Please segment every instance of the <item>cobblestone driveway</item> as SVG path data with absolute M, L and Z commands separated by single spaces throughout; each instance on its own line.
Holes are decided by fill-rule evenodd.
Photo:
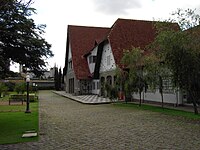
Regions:
M 0 145 L 1 150 L 17 149 L 22 150 L 36 149 L 37 150 L 62 150 L 85 149 L 83 150 L 96 149 L 100 150 L 107 149 L 119 150 L 130 149 L 147 149 L 145 150 L 154 149 L 169 149 L 184 150 L 182 149 L 191 150 L 200 149 L 200 125 L 194 122 L 190 123 L 189 121 L 174 117 L 159 114 L 153 112 L 133 110 L 125 108 L 115 107 L 111 104 L 101 105 L 87 105 L 81 104 L 46 91 L 40 93 L 40 138 L 39 142 L 17 144 L 11 145 Z

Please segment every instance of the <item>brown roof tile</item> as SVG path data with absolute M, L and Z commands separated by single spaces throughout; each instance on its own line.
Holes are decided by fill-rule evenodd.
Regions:
M 96 43 L 96 42 L 100 42 L 106 36 L 110 29 L 108 28 L 94 27 L 76 26 L 69 25 L 68 28 L 68 35 L 70 46 L 71 44 L 72 56 L 73 68 L 77 79 L 86 79 L 88 78 L 90 74 L 87 61 L 84 55 L 89 52 Z
M 139 47 L 143 49 L 149 44 L 153 41 L 156 35 L 156 31 L 154 28 L 154 26 L 153 21 L 134 20 L 124 19 L 118 19 L 113 25 L 109 35 L 108 34 L 108 39 L 111 45 L 115 61 L 116 64 L 120 66 L 121 63 L 120 62 L 123 55 L 123 50 L 129 50 L 133 47 Z

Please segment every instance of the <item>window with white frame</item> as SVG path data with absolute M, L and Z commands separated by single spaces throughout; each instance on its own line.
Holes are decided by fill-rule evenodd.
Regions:
M 93 56 L 93 63 L 96 63 L 97 56 Z
M 92 63 L 92 56 L 89 56 L 89 63 Z
M 72 69 L 72 60 L 69 60 L 68 65 L 68 69 Z
M 173 90 L 172 79 L 170 76 L 165 76 L 167 77 L 163 77 L 163 92 L 167 93 L 171 93 L 175 90 Z
M 92 63 L 96 63 L 96 60 L 97 56 L 89 56 L 89 63 L 91 64 Z

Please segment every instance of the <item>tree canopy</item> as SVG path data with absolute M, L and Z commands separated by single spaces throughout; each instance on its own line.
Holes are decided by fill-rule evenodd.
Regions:
M 45 59 L 53 56 L 51 49 L 50 51 L 51 46 L 42 36 L 44 32 L 46 25 L 40 24 L 42 25 L 36 25 L 34 21 L 31 17 L 36 11 L 34 8 L 31 8 L 32 0 L 27 1 L 19 0 L 0 0 L 1 5 L 0 8 L 0 61 L 3 62 L 0 69 L 1 73 L 6 69 L 5 62 L 12 61 L 23 65 L 33 71 L 36 75 L 40 75 L 42 73 L 41 71 L 46 65 Z
M 153 46 L 159 47 L 159 51 L 155 51 L 159 59 L 166 63 L 167 67 L 169 68 L 172 73 L 172 81 L 174 86 L 180 88 L 182 92 L 186 91 L 188 100 L 192 102 L 194 106 L 194 110 L 197 115 L 198 112 L 196 103 L 200 103 L 199 98 L 200 100 L 200 71 L 199 73 L 200 67 L 200 36 L 199 38 L 200 28 L 199 23 L 200 19 L 199 15 L 196 15 L 195 12 L 189 9 L 187 10 L 181 10 L 179 9 L 174 15 L 178 16 L 177 20 L 180 26 L 181 30 L 172 30 L 169 25 L 168 27 L 164 24 L 157 23 L 158 34 L 153 44 L 156 44 Z
M 124 84 L 126 89 L 130 91 L 139 92 L 140 94 L 140 104 L 141 102 L 141 94 L 142 90 L 146 87 L 146 81 L 149 87 L 158 88 L 163 102 L 163 81 L 166 77 L 170 80 L 170 84 L 177 90 L 187 95 L 187 101 L 193 103 L 194 109 L 195 114 L 198 114 L 197 104 L 200 104 L 200 35 L 200 16 L 196 14 L 194 10 L 189 9 L 185 10 L 179 9 L 173 13 L 174 19 L 169 19 L 162 22 L 158 20 L 155 24 L 155 26 L 157 33 L 155 40 L 151 44 L 147 46 L 145 50 L 148 50 L 147 55 L 142 55 L 143 51 L 139 48 L 134 48 L 129 51 L 125 51 L 124 55 L 122 59 L 122 63 L 128 68 L 128 74 L 126 76 Z
M 121 62 L 125 67 L 128 73 L 128 74 L 126 73 L 124 85 L 125 94 L 126 96 L 131 95 L 132 91 L 133 92 L 139 93 L 140 97 L 140 101 L 139 106 L 141 106 L 141 94 L 144 90 L 146 91 L 147 86 L 143 72 L 143 52 L 145 52 L 140 49 L 141 48 L 137 48 L 133 47 L 132 49 L 124 51 L 124 54 L 122 58 Z

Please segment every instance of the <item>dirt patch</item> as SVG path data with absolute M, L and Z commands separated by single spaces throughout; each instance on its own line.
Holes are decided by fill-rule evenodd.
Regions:
M 9 105 L 9 102 L 7 101 L 0 101 L 0 106 L 3 105 Z
M 7 105 L 9 105 L 9 101 L 0 101 L 0 106 Z M 22 102 L 11 102 L 10 106 L 11 105 L 22 105 Z M 24 102 L 23 105 L 26 105 L 26 102 Z

